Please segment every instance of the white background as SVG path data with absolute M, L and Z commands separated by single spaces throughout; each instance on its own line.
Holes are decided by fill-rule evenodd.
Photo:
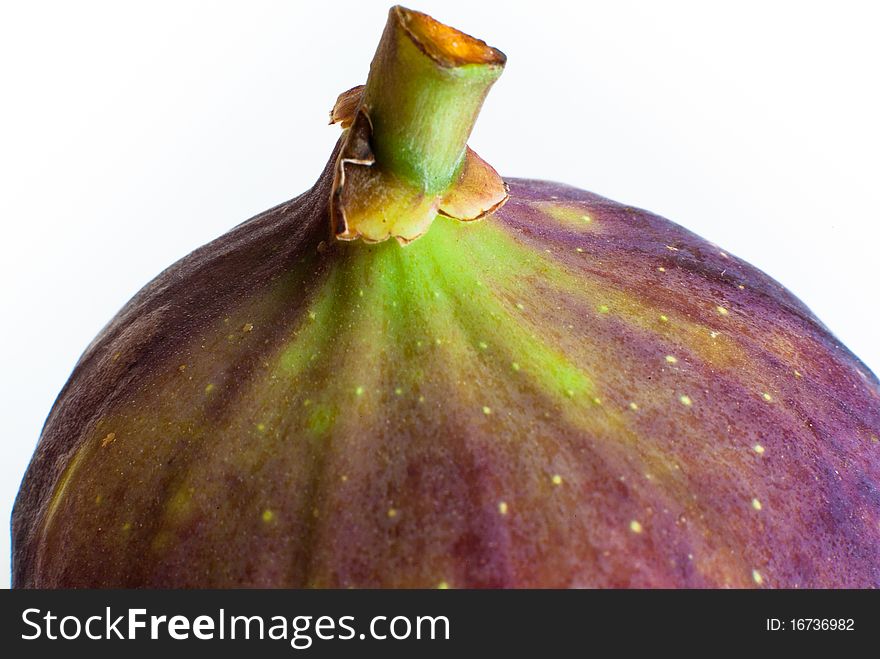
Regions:
M 386 18 L 387 1 L 267 2 L 78 2 L 4 2 L 0 7 L 0 321 L 0 519 L 4 525 L 45 416 L 82 350 L 121 305 L 162 268 L 241 221 L 308 188 L 319 173 L 339 133 L 326 118 L 337 93 L 363 81 Z M 509 55 L 507 70 L 490 94 L 470 144 L 505 175 L 560 180 L 669 217 L 758 266 L 790 288 L 875 372 L 880 370 L 878 245 L 880 217 L 880 104 L 878 15 L 869 4 L 784 2 L 444 2 L 424 0 L 412 5 L 497 46 Z M 0 585 L 8 585 L 8 535 L 0 533 Z

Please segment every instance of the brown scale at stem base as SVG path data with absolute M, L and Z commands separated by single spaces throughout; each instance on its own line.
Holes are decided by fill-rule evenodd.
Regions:
M 428 196 L 394 175 L 374 168 L 375 157 L 370 146 L 371 126 L 367 110 L 361 106 L 363 86 L 358 86 L 340 94 L 330 114 L 331 124 L 338 123 L 347 131 L 337 162 L 331 202 L 334 236 L 341 241 L 361 238 L 367 242 L 380 242 L 393 235 L 403 245 L 423 235 L 438 214 L 462 221 L 475 221 L 487 216 L 502 206 L 509 198 L 507 186 L 496 170 L 467 146 L 459 176 L 443 195 Z M 395 225 L 390 210 L 406 216 L 406 223 L 410 228 L 407 233 L 395 233 Z M 422 219 L 412 222 L 417 213 Z

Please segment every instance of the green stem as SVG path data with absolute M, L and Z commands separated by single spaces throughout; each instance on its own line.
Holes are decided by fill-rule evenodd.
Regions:
M 362 101 L 372 123 L 371 146 L 377 163 L 382 169 L 405 180 L 430 194 L 437 194 L 447 189 L 457 174 L 464 158 L 466 143 L 488 90 L 502 72 L 506 58 L 504 54 L 481 41 L 440 23 L 421 13 L 396 6 L 391 9 L 386 27 L 372 62 Z

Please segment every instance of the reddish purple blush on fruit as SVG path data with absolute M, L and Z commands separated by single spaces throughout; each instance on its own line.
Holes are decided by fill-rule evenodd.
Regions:
M 15 587 L 880 587 L 880 383 L 795 297 L 767 275 L 668 220 L 581 190 L 550 182 L 504 178 L 465 145 L 484 98 L 506 63 L 502 52 L 417 12 L 394 7 L 365 84 L 341 95 L 331 116 L 344 132 L 313 189 L 246 222 L 168 268 L 134 297 L 88 347 L 52 409 L 18 496 L 13 517 Z

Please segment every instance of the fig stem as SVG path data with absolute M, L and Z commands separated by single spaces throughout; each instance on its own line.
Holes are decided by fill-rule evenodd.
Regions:
M 402 178 L 429 194 L 437 194 L 447 189 L 458 173 L 464 160 L 467 141 L 486 95 L 503 70 L 507 56 L 484 42 L 445 25 L 422 13 L 396 6 L 390 9 L 387 23 L 370 68 L 362 103 L 372 127 L 370 144 L 377 163 L 383 170 Z

